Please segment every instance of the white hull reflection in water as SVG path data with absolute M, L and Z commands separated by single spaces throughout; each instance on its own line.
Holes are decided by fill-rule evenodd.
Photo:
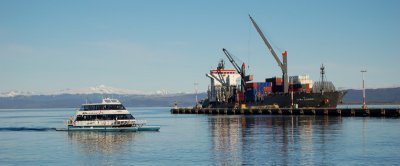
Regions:
M 83 132 L 68 132 L 68 138 L 74 142 L 75 143 L 79 145 L 81 151 L 88 154 L 92 153 L 109 154 L 119 153 L 120 151 L 124 151 L 127 149 L 125 149 L 134 138 L 135 137 L 135 133 L 129 132 L 121 132 L 117 133 L 107 132 L 85 132 L 81 131 Z
M 199 115 L 187 114 L 175 115 L 170 113 L 168 108 L 130 108 L 135 117 L 148 120 L 163 127 L 163 132 L 94 132 L 88 131 L 58 132 L 54 130 L 63 126 L 62 121 L 67 117 L 74 114 L 73 109 L 38 109 L 0 110 L 0 165 L 164 165 L 398 165 L 400 144 L 400 118 L 352 117 L 300 116 L 265 115 Z

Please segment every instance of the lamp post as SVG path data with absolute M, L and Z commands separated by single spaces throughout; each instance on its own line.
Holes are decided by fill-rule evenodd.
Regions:
M 198 83 L 194 83 L 195 89 L 196 105 L 197 108 L 198 100 L 197 94 L 198 92 L 198 87 L 197 89 Z
M 365 70 L 361 70 L 362 76 L 362 81 L 363 95 L 363 102 L 362 109 L 367 109 L 366 102 L 365 88 L 364 79 L 364 73 L 368 72 Z

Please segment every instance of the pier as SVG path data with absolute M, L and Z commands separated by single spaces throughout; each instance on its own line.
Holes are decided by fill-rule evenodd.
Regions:
M 301 108 L 297 109 L 287 108 L 236 108 L 238 109 L 230 108 L 202 108 L 198 109 L 186 107 L 177 107 L 171 109 L 171 114 L 201 114 L 224 115 L 308 115 L 331 116 L 346 116 L 363 117 L 367 116 L 374 117 L 399 117 L 400 113 L 400 108 L 372 108 L 368 109 L 356 108 Z

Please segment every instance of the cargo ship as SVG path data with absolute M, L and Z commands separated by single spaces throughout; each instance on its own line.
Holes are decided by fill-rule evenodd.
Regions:
M 206 76 L 210 79 L 211 83 L 207 92 L 208 97 L 195 106 L 200 106 L 204 108 L 236 108 L 240 107 L 285 108 L 336 108 L 341 101 L 346 92 L 337 90 L 332 82 L 326 80 L 325 73 L 325 66 L 321 64 L 320 71 L 321 79 L 315 83 L 308 75 L 288 76 L 287 59 L 287 51 L 282 52 L 282 61 L 281 61 L 259 27 L 251 16 L 249 16 L 252 23 L 272 55 L 278 64 L 282 71 L 282 77 L 277 77 L 267 78 L 262 82 L 254 82 L 252 74 L 247 76 L 244 63 L 240 66 L 235 60 L 231 53 L 227 49 L 222 50 L 235 69 L 225 69 L 225 64 L 223 60 L 220 61 L 216 69 L 211 70 Z

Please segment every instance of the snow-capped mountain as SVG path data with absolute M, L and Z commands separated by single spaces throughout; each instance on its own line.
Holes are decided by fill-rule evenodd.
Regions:
M 152 94 L 152 92 L 148 92 L 137 90 L 124 89 L 106 86 L 107 85 L 100 85 L 98 86 L 85 88 L 75 89 L 69 89 L 71 88 L 64 89 L 54 92 L 50 93 L 53 95 L 62 94 L 92 94 L 96 93 L 103 94 Z
M 191 93 L 180 92 L 176 93 L 172 93 L 167 90 L 147 91 L 136 90 L 117 88 L 104 85 L 98 85 L 100 86 L 96 86 L 84 88 L 75 88 L 77 89 L 69 88 L 50 92 L 46 92 L 38 93 L 40 92 L 19 91 L 16 90 L 12 91 L 4 92 L 0 92 L 0 97 L 9 97 L 22 96 L 43 95 L 51 95 L 72 94 L 109 94 L 130 95 L 160 95 L 162 96 L 178 94 L 189 94 Z
M 34 92 L 26 91 L 20 91 L 14 90 L 12 91 L 4 92 L 0 92 L 0 97 L 8 97 L 23 96 L 31 96 L 36 94 Z

